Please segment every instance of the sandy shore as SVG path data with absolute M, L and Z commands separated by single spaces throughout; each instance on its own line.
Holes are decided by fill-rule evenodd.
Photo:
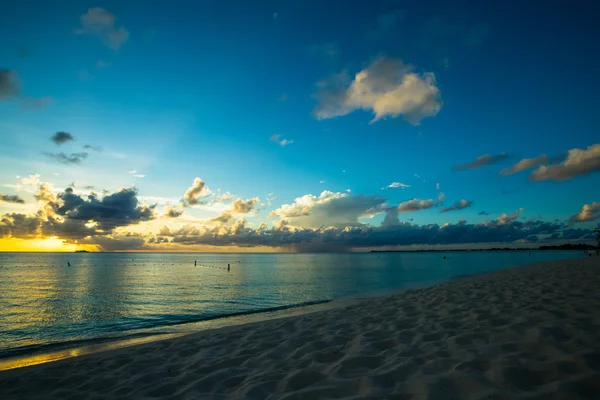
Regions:
M 169 398 L 337 399 L 600 399 L 600 257 L 524 266 L 361 302 L 347 307 L 207 332 L 24 368 L 0 372 L 0 399 L 48 398 L 67 399 L 100 398 L 104 399 Z

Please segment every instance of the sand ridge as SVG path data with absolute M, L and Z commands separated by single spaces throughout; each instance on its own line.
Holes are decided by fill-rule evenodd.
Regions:
M 71 399 L 87 398 L 134 399 L 167 398 L 194 399 L 336 399 L 600 399 L 600 258 L 593 257 L 530 265 L 462 279 L 422 289 L 412 290 L 381 298 L 368 299 L 347 307 L 209 332 L 0 373 L 0 399 L 50 398 Z

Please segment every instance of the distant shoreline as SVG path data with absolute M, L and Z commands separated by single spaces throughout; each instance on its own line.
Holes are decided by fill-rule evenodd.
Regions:
M 564 244 L 566 245 L 550 246 L 542 246 L 535 248 L 499 248 L 477 249 L 432 249 L 424 250 L 426 249 L 412 250 L 371 250 L 370 253 L 379 253 L 402 252 L 475 252 L 498 251 L 547 251 L 551 250 L 566 251 L 584 251 L 591 250 L 600 251 L 600 248 L 595 246 L 583 244 Z

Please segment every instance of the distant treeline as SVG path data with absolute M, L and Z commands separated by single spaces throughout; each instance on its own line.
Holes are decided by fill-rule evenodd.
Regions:
M 370 252 L 374 253 L 383 252 L 467 252 L 490 251 L 523 251 L 546 250 L 578 250 L 582 251 L 589 250 L 597 250 L 600 248 L 592 245 L 584 244 L 561 244 L 563 245 L 544 246 L 540 246 L 536 248 L 511 248 L 507 247 L 503 248 L 475 249 L 456 249 L 440 250 L 436 249 L 424 250 L 371 250 Z

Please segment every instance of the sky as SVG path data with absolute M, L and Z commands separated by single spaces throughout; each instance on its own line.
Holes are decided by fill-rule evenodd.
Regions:
M 600 29 L 586 1 L 509 2 L 445 1 L 402 2 L 372 1 L 359 7 L 343 1 L 63 1 L 51 5 L 29 0 L 3 1 L 0 28 L 0 251 L 344 251 L 383 249 L 526 247 L 569 242 L 594 243 L 593 229 L 600 223 L 600 138 L 596 116 L 600 83 L 596 55 Z

